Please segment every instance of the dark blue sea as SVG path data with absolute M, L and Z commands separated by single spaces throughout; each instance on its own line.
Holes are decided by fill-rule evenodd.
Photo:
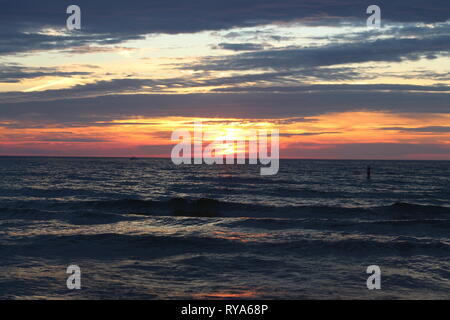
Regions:
M 259 166 L 241 165 L 173 165 L 169 159 L 2 157 L 0 161 L 0 299 L 223 299 L 232 298 L 257 299 L 450 299 L 450 161 L 383 161 L 281 160 L 279 173 L 274 176 L 260 176 Z M 377 264 L 381 270 L 381 290 L 368 290 L 366 267 Z M 81 271 L 82 290 L 67 290 L 68 265 L 78 265 Z M 366 167 L 372 167 L 372 179 L 366 179 Z

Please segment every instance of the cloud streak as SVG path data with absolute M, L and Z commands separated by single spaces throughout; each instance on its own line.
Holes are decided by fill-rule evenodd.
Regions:
M 260 69 L 265 70 L 289 70 L 297 68 L 328 66 L 356 63 L 373 62 L 400 62 L 404 60 L 417 60 L 422 57 L 429 59 L 435 59 L 437 54 L 447 54 L 450 49 L 450 37 L 446 35 L 420 39 L 412 38 L 397 39 L 393 38 L 371 41 L 343 43 L 333 43 L 328 45 L 312 47 L 303 47 L 276 49 L 254 52 L 242 53 L 231 56 L 205 58 L 198 64 L 185 67 L 186 69 L 214 71 L 221 71 L 232 70 L 239 71 Z
M 346 22 L 363 25 L 367 17 L 365 10 L 373 2 L 364 0 L 348 0 L 344 2 L 333 0 L 281 0 L 274 2 L 259 0 L 242 1 L 238 0 L 221 1 L 199 0 L 193 1 L 175 0 L 159 1 L 137 0 L 129 2 L 100 0 L 96 1 L 78 0 L 77 4 L 82 8 L 82 32 L 65 35 L 46 33 L 41 31 L 51 28 L 58 30 L 64 29 L 66 16 L 65 9 L 72 3 L 56 0 L 41 1 L 25 0 L 15 1 L 1 0 L 0 20 L 4 26 L 0 32 L 0 54 L 12 54 L 42 50 L 48 50 L 90 45 L 114 45 L 133 39 L 141 39 L 148 34 L 168 34 L 191 33 L 209 30 L 225 30 L 237 27 L 245 27 L 301 21 L 306 24 L 317 25 L 338 25 Z M 380 0 L 376 3 L 383 9 L 383 16 L 387 21 L 432 23 L 447 20 L 450 16 L 450 10 L 446 0 L 430 0 L 425 2 L 421 0 Z
M 70 72 L 60 70 L 59 68 L 41 67 L 37 68 L 27 67 L 21 65 L 13 64 L 0 64 L 0 83 L 17 83 L 23 80 L 27 79 L 31 79 L 49 76 L 54 77 L 63 77 L 82 76 L 86 76 L 91 74 L 91 72 L 70 71 Z

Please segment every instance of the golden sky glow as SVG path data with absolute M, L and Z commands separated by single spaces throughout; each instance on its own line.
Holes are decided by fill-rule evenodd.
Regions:
M 78 45 L 32 50 L 22 54 L 3 54 L 1 65 L 5 69 L 0 85 L 0 119 L 0 155 L 137 156 L 153 156 L 168 157 L 173 143 L 170 138 L 173 131 L 181 128 L 191 130 L 193 122 L 201 120 L 211 139 L 240 140 L 251 129 L 278 129 L 280 133 L 280 156 L 288 158 L 412 158 L 449 159 L 450 114 L 445 110 L 445 101 L 450 107 L 450 57 L 438 42 L 436 52 L 425 47 L 415 52 L 416 43 L 412 46 L 407 42 L 412 39 L 428 40 L 427 34 L 445 35 L 450 28 L 450 21 L 430 23 L 385 23 L 382 30 L 369 32 L 362 24 L 310 25 L 294 20 L 287 22 L 274 22 L 263 25 L 181 33 L 150 33 L 113 43 L 82 42 Z M 71 37 L 63 26 L 46 26 L 35 31 L 36 35 L 50 37 Z M 130 97 L 130 101 L 113 107 L 110 101 L 101 104 L 101 97 Z M 161 102 L 160 95 L 169 96 L 183 95 L 190 104 L 179 98 L 172 103 Z M 136 107 L 132 98 L 138 95 L 148 96 L 150 102 Z M 237 152 L 236 146 L 223 143 L 220 150 L 224 155 Z M 290 106 L 284 106 L 286 94 L 297 90 L 302 94 L 289 100 Z M 254 102 L 264 93 L 273 97 L 271 104 L 265 105 L 265 99 Z M 239 116 L 225 116 L 227 109 L 240 110 Z M 200 98 L 200 94 L 217 98 L 206 104 Z M 95 99 L 82 109 L 82 103 L 78 99 Z M 157 116 L 143 116 L 167 108 Z M 185 109 L 197 107 L 198 111 L 188 113 Z M 92 35 L 79 32 L 75 37 Z M 396 44 L 394 40 L 403 40 L 406 44 Z M 226 96 L 233 96 L 224 103 Z M 378 45 L 385 40 L 386 46 Z
M 42 149 L 42 155 L 51 154 L 61 149 L 70 149 L 77 155 L 90 155 L 96 152 L 105 152 L 111 156 L 133 155 L 142 157 L 149 156 L 168 157 L 168 151 L 176 143 L 171 141 L 172 131 L 178 129 L 193 131 L 193 123 L 201 121 L 203 125 L 203 132 L 209 134 L 210 141 L 221 137 L 225 140 L 245 140 L 249 130 L 271 129 L 280 129 L 280 157 L 309 157 L 309 151 L 324 149 L 332 145 L 362 143 L 442 144 L 450 145 L 450 132 L 431 132 L 423 131 L 424 123 L 429 127 L 443 127 L 450 123 L 450 114 L 397 114 L 377 112 L 344 112 L 297 119 L 255 119 L 251 120 L 233 119 L 173 117 L 131 119 L 108 122 L 100 122 L 88 127 L 72 127 L 13 129 L 0 129 L 1 147 L 25 148 L 34 145 Z M 224 143 L 223 155 L 236 151 L 235 147 Z M 414 128 L 421 129 L 415 133 Z

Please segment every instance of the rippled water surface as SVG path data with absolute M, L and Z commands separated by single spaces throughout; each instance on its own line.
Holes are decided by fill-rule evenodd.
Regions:
M 261 177 L 257 166 L 175 166 L 166 159 L 60 158 L 0 158 L 0 299 L 48 298 L 69 299 L 78 298 L 109 299 L 258 298 L 283 299 L 408 298 L 450 298 L 450 162 L 441 161 L 350 161 L 282 160 L 278 176 Z M 82 273 L 82 290 L 69 291 L 66 286 L 66 267 L 72 264 L 80 266 Z M 366 286 L 366 267 L 377 264 L 382 269 L 382 290 L 369 291 Z M 372 178 L 369 182 L 364 175 L 369 164 L 372 168 Z

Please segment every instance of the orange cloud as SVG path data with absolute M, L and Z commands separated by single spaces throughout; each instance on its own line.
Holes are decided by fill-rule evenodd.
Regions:
M 298 157 L 345 157 L 345 154 L 335 154 L 331 151 L 339 152 L 337 146 L 342 146 L 345 153 L 347 146 L 377 145 L 380 149 L 380 157 L 383 158 L 382 146 L 396 144 L 408 146 L 408 155 L 420 158 L 450 159 L 450 155 L 445 153 L 445 148 L 450 147 L 450 130 L 445 129 L 450 122 L 450 114 L 394 114 L 382 112 L 346 112 L 344 113 L 332 113 L 308 118 L 266 119 L 243 120 L 239 119 L 171 117 L 123 119 L 110 122 L 97 122 L 85 127 L 74 127 L 22 128 L 11 123 L 0 123 L 0 155 L 34 155 L 109 156 L 153 156 L 166 157 L 170 156 L 170 149 L 175 143 L 171 141 L 171 134 L 174 130 L 181 129 L 193 130 L 193 122 L 202 121 L 205 132 L 211 132 L 217 136 L 231 137 L 237 139 L 250 129 L 280 129 L 280 156 L 289 158 Z M 421 146 L 427 145 L 437 147 L 435 153 L 432 148 L 418 148 L 414 153 L 414 145 Z M 389 159 L 389 154 L 384 155 Z

